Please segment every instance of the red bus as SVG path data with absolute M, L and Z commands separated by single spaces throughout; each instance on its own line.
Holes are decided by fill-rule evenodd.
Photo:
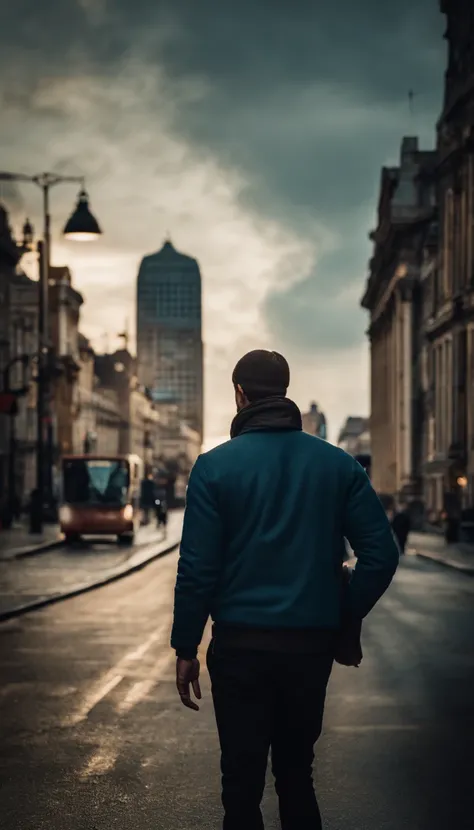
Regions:
M 132 544 L 140 517 L 140 483 L 143 476 L 143 462 L 138 456 L 132 455 L 117 456 L 95 455 L 64 456 L 62 460 L 61 503 L 59 514 L 60 528 L 67 542 L 76 540 L 83 536 L 112 535 L 116 536 L 119 543 Z

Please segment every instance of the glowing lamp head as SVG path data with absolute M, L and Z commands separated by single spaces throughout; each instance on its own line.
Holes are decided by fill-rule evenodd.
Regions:
M 66 239 L 74 241 L 95 241 L 102 233 L 99 225 L 89 208 L 89 200 L 86 192 L 83 188 L 79 194 L 78 200 L 74 211 L 68 220 L 64 228 L 63 233 Z

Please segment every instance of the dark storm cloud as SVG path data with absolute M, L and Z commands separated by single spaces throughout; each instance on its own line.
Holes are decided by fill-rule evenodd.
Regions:
M 440 107 L 440 92 L 444 60 L 443 21 L 436 0 L 335 0 L 328 2 L 269 0 L 230 2 L 183 0 L 134 0 L 79 0 L 72 2 L 23 0 L 8 12 L 8 31 L 0 58 L 10 83 L 8 95 L 21 107 L 33 104 L 35 86 L 56 75 L 92 72 L 111 77 L 125 59 L 139 56 L 151 69 L 159 65 L 166 73 L 170 96 L 179 97 L 190 83 L 201 82 L 201 94 L 176 110 L 174 130 L 217 156 L 223 163 L 243 171 L 248 184 L 240 196 L 247 207 L 259 215 L 278 220 L 305 239 L 312 239 L 318 226 L 326 229 L 336 244 L 285 290 L 280 288 L 268 296 L 264 311 L 273 332 L 304 348 L 346 346 L 363 340 L 363 320 L 346 288 L 358 284 L 362 290 L 368 252 L 367 232 L 373 220 L 380 165 L 395 161 L 402 134 L 415 129 L 429 138 Z M 416 122 L 409 123 L 407 93 L 411 87 L 418 93 Z
M 250 174 L 250 185 L 242 199 L 257 211 L 274 217 L 308 238 L 316 221 L 340 237 L 336 250 L 323 256 L 297 283 L 269 295 L 266 305 L 267 318 L 274 333 L 306 348 L 347 346 L 363 339 L 363 320 L 352 295 L 344 295 L 344 287 L 358 283 L 362 292 L 368 253 L 367 232 L 373 220 L 380 165 L 396 158 L 402 133 L 414 128 L 408 117 L 408 89 L 413 88 L 418 92 L 416 129 L 423 125 L 424 138 L 430 133 L 439 109 L 444 47 L 441 37 L 443 21 L 434 0 L 392 2 L 337 0 L 332 3 L 240 3 L 238 14 L 226 14 L 225 7 L 211 15 L 213 3 L 196 4 L 188 9 L 189 16 L 174 40 L 164 43 L 165 64 L 171 77 L 198 76 L 207 83 L 207 96 L 180 112 L 179 129 Z

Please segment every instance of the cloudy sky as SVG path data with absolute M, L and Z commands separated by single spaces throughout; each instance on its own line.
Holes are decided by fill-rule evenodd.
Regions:
M 226 433 L 234 405 L 229 380 L 234 361 L 247 349 L 265 346 L 282 351 L 292 364 L 291 396 L 304 408 L 315 399 L 327 414 L 332 440 L 346 415 L 368 413 L 368 360 L 365 313 L 359 308 L 370 252 L 367 233 L 374 225 L 380 166 L 396 163 L 403 134 L 418 134 L 426 148 L 433 147 L 435 122 L 440 110 L 445 54 L 442 17 L 436 0 L 239 0 L 19 0 L 0 12 L 0 169 L 33 173 L 47 169 L 66 174 L 86 176 L 93 209 L 105 231 L 101 242 L 81 247 L 61 242 L 60 229 L 75 200 L 74 186 L 60 186 L 53 192 L 54 264 L 69 264 L 85 300 L 82 327 L 97 349 L 117 345 L 116 336 L 127 320 L 133 333 L 136 271 L 142 255 L 158 250 L 168 230 L 176 247 L 198 259 L 203 274 L 206 357 L 206 429 L 209 438 Z M 40 194 L 30 185 L 0 191 L 18 229 L 26 213 L 39 225 Z M 409 115 L 408 89 L 415 90 L 414 115 Z

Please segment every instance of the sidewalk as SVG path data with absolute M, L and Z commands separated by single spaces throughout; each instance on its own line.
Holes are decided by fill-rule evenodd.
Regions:
M 60 542 L 61 538 L 59 527 L 57 524 L 45 524 L 43 530 L 43 534 L 33 534 L 29 533 L 28 522 L 19 522 L 10 529 L 6 530 L 0 530 L 0 560 L 5 559 L 11 559 L 30 550 L 37 549 L 39 550 Z
M 411 554 L 415 554 L 420 557 L 432 560 L 442 565 L 456 569 L 465 573 L 474 575 L 474 544 L 463 542 L 448 544 L 445 540 L 444 536 L 438 533 L 411 532 L 408 539 L 407 549 L 407 553 Z
M 127 575 L 177 547 L 181 538 L 183 511 L 177 511 L 170 514 L 166 538 L 153 526 L 143 528 L 137 539 L 137 544 L 129 549 L 113 544 L 104 543 L 76 549 L 61 546 L 28 559 L 0 559 L 0 620 L 4 620 L 87 591 Z

